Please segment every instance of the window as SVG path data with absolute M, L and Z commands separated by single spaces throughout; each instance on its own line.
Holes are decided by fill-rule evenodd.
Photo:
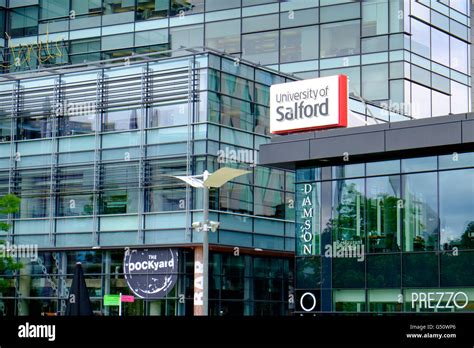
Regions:
M 36 35 L 38 34 L 38 7 L 25 7 L 23 8 L 18 8 L 10 10 L 9 23 L 9 34 L 13 37 Z
M 176 50 L 182 47 L 190 48 L 195 47 L 202 46 L 203 44 L 204 28 L 202 24 L 200 25 L 181 27 L 174 27 L 170 28 L 171 48 L 172 50 Z
M 400 176 L 389 176 L 387 177 L 376 177 L 367 179 L 367 227 L 368 249 L 368 253 L 387 252 L 392 252 L 401 250 L 400 246 L 401 236 L 401 227 L 400 222 L 401 209 L 399 205 L 400 189 Z
M 273 15 L 257 16 L 255 17 L 243 18 L 242 29 L 242 33 L 257 32 L 268 30 L 278 29 L 278 14 Z
M 253 198 L 251 186 L 229 183 L 223 187 L 219 189 L 219 210 L 230 211 L 240 213 L 253 214 Z
M 67 195 L 59 196 L 58 212 L 58 216 L 73 216 L 92 215 L 93 211 L 93 199 L 92 195 L 84 195 L 76 194 L 74 195 Z
M 468 1 L 464 0 L 450 0 L 450 6 L 454 9 L 462 13 L 467 15 L 469 6 L 468 5 Z
M 403 255 L 403 287 L 434 287 L 438 286 L 438 274 L 439 270 L 438 263 L 438 256 L 434 253 L 409 253 Z
M 231 21 L 221 22 L 206 23 L 206 38 L 205 40 L 206 46 L 231 53 L 240 52 L 240 20 L 229 20 Z
M 456 114 L 467 112 L 469 108 L 469 88 L 462 84 L 452 81 L 451 82 L 451 113 Z
M 272 31 L 270 32 L 266 32 L 244 35 L 242 37 L 242 51 L 244 58 L 259 64 L 266 65 L 271 64 L 278 63 L 279 43 L 279 38 L 278 31 Z
M 401 286 L 401 258 L 400 254 L 393 254 L 391 255 L 372 255 L 367 257 L 367 288 L 396 288 Z M 392 301 L 396 303 L 397 298 L 392 298 Z
M 137 0 L 136 20 L 144 20 L 156 18 L 166 18 L 168 14 L 169 6 L 169 0 Z
M 438 250 L 438 234 L 439 230 L 438 226 L 437 191 L 437 173 L 422 173 L 402 176 L 403 205 L 404 207 L 403 221 L 404 237 L 403 236 L 404 251 L 429 251 Z
M 334 23 L 321 25 L 321 58 L 326 58 L 330 57 L 343 56 L 357 54 L 360 52 L 360 21 L 347 21 L 349 22 Z
M 388 33 L 388 0 L 364 0 L 362 4 L 362 36 L 368 36 L 379 35 Z
M 138 129 L 139 125 L 140 114 L 140 110 L 134 109 L 128 110 L 107 110 L 104 116 L 104 121 L 103 130 L 108 131 L 129 130 Z
M 174 186 L 155 188 L 151 189 L 148 193 L 148 211 L 152 212 L 169 211 L 175 211 L 184 210 L 186 207 L 186 187 Z
M 431 59 L 436 62 L 443 65 L 448 66 L 450 62 L 449 53 L 448 46 L 449 48 L 449 35 L 446 34 L 434 28 L 431 28 L 431 38 L 432 54 Z
M 360 179 L 355 179 L 351 180 L 341 180 L 333 182 L 333 188 L 334 196 L 332 210 L 332 220 L 333 240 L 342 242 L 347 241 L 365 244 L 364 217 L 364 180 Z
M 345 4 L 337 6 L 323 7 L 320 8 L 320 22 L 329 22 L 340 21 L 350 19 L 360 18 L 360 4 L 357 2 L 352 4 Z
M 440 191 L 440 196 L 441 250 L 451 250 L 455 247 L 461 250 L 474 249 L 474 170 L 470 169 L 462 170 L 442 172 L 439 173 Z
M 284 219 L 285 206 L 284 199 L 284 193 L 280 191 L 265 189 L 267 188 L 254 188 L 255 210 L 255 215 L 268 217 Z
M 450 51 L 451 55 L 451 68 L 462 72 L 468 74 L 467 68 L 468 64 L 467 65 L 468 57 L 468 44 L 465 43 L 453 37 L 450 37 L 451 49 Z
M 100 0 L 72 0 L 72 5 L 71 10 L 75 11 L 76 15 L 82 15 L 94 13 L 98 14 L 102 12 L 102 1 Z
M 228 0 L 224 1 L 220 0 L 206 0 L 206 11 L 212 11 L 221 10 L 239 7 L 241 6 L 241 0 Z
M 222 96 L 221 101 L 221 123 L 235 128 L 251 131 L 253 130 L 254 121 L 253 118 L 254 110 L 254 106 L 252 103 L 243 101 L 233 98 L 225 96 Z
M 125 12 L 130 11 L 134 11 L 135 7 L 135 0 L 103 0 L 104 10 L 104 14 L 122 13 Z
M 152 107 L 149 111 L 149 127 L 160 127 L 178 125 L 187 124 L 188 122 L 189 108 L 187 104 L 177 104 L 173 105 L 165 105 Z
M 221 89 L 222 93 L 233 97 L 242 99 L 248 101 L 252 101 L 253 97 L 254 86 L 253 82 L 242 78 L 237 77 L 233 75 L 222 73 L 221 76 Z
M 23 117 L 18 119 L 17 128 L 17 132 L 18 140 L 27 140 L 34 139 L 47 138 L 51 136 L 51 123 L 49 117 L 43 116 L 45 117 Z
M 69 15 L 69 0 L 41 0 L 40 4 L 41 14 L 41 19 L 49 19 L 65 17 Z
M 204 11 L 204 0 L 188 0 L 184 1 L 180 0 L 171 0 L 171 16 L 184 14 L 182 15 L 185 15 L 199 13 Z
M 319 43 L 319 32 L 317 26 L 309 26 L 311 27 L 306 27 L 282 30 L 281 32 L 280 53 L 280 63 L 292 62 L 305 60 L 318 59 Z
M 430 89 L 414 83 L 412 83 L 412 97 L 411 102 L 412 112 L 412 116 L 416 118 L 422 118 L 431 117 L 431 91 Z
M 415 19 L 411 19 L 411 47 L 413 52 L 418 54 L 424 57 L 430 57 L 430 27 L 427 25 Z
M 389 99 L 388 86 L 388 64 L 377 64 L 379 65 L 362 66 L 362 95 L 365 99 L 370 100 L 385 100 Z

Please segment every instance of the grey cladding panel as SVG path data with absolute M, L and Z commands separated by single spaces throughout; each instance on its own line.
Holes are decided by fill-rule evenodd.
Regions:
M 394 151 L 406 149 L 420 148 L 449 145 L 454 144 L 461 143 L 461 122 L 455 122 L 436 125 L 408 128 L 390 130 L 386 132 L 386 151 Z
M 375 153 L 384 151 L 384 132 L 382 131 L 369 133 L 358 134 L 328 138 L 315 139 L 310 141 L 310 155 L 312 159 L 323 158 L 327 158 L 343 156 L 346 151 L 350 155 L 354 155 Z
M 309 150 L 308 141 L 295 141 L 297 142 L 281 143 L 276 143 L 262 146 L 259 155 L 259 163 L 262 164 L 280 163 L 289 162 L 300 161 L 309 159 Z

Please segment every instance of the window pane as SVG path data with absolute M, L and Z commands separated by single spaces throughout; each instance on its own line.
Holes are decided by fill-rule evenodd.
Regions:
M 401 209 L 399 206 L 400 192 L 400 176 L 391 176 L 389 177 L 367 178 L 367 221 L 368 253 L 400 251 L 401 227 L 400 221 Z
M 430 89 L 414 83 L 412 83 L 412 101 L 411 105 L 412 109 L 412 116 L 416 118 L 422 118 L 431 117 L 431 91 Z
M 75 11 L 77 15 L 86 14 L 96 12 L 100 12 L 102 11 L 102 7 L 101 0 L 72 0 L 72 5 L 71 9 Z
M 432 31 L 431 36 L 432 56 L 432 60 L 440 64 L 444 65 L 449 66 L 449 50 L 447 49 L 449 46 L 449 35 L 446 34 L 434 28 L 431 28 Z
M 138 0 L 137 5 L 136 20 L 145 20 L 155 18 L 163 18 L 167 17 L 168 13 L 169 0 Z
M 284 193 L 280 191 L 271 190 L 262 188 L 254 188 L 255 210 L 255 215 L 268 217 L 275 218 L 284 218 L 285 205 L 284 200 Z
M 430 30 L 429 26 L 417 20 L 413 19 L 411 21 L 411 27 L 412 51 L 424 57 L 430 57 Z
M 103 0 L 104 12 L 104 14 L 122 13 L 123 12 L 130 11 L 134 11 L 135 9 L 135 1 L 133 0 Z
M 68 16 L 69 12 L 69 0 L 42 0 L 40 4 L 41 14 L 41 19 L 56 18 Z
M 464 73 L 467 74 L 467 70 L 468 63 L 467 65 L 468 46 L 467 44 L 453 37 L 450 38 L 451 48 L 451 68 L 455 69 Z
M 385 34 L 388 32 L 388 0 L 364 0 L 362 6 L 362 36 L 369 36 Z
M 12 9 L 9 16 L 10 20 L 9 25 L 10 30 L 9 33 L 12 37 L 26 36 L 35 35 L 38 33 L 38 7 L 26 7 L 20 8 Z
M 438 286 L 438 274 L 439 270 L 438 263 L 438 256 L 434 253 L 410 253 L 403 255 L 403 287 L 434 287 Z
M 333 240 L 342 242 L 346 241 L 361 242 L 365 245 L 364 216 L 364 179 L 355 179 L 353 180 L 341 180 L 333 182 L 333 189 L 334 195 L 332 211 L 333 219 Z
M 377 65 L 363 66 L 362 69 L 362 94 L 365 99 L 372 100 L 385 100 L 389 99 L 388 86 L 388 64 L 381 64 Z
M 244 58 L 257 63 L 265 65 L 269 64 L 273 64 L 278 62 L 279 45 L 279 38 L 278 31 L 274 31 L 272 32 L 265 32 L 253 34 L 243 35 L 242 38 L 242 49 Z
M 451 82 L 451 95 L 452 93 L 451 102 L 451 113 L 456 114 L 467 112 L 469 108 L 469 88 L 462 84 L 452 81 Z
M 240 20 L 231 20 L 224 22 L 219 22 L 207 23 L 205 28 L 206 32 L 206 46 L 220 50 L 225 51 L 229 53 L 240 52 Z
M 308 27 L 281 30 L 280 57 L 280 63 L 300 61 L 303 60 L 317 59 L 319 50 L 318 39 L 319 35 L 317 26 L 312 26 Z
M 439 233 L 437 206 L 437 177 L 436 173 L 425 173 L 421 174 L 405 175 L 402 177 L 404 208 L 403 223 L 404 235 L 403 245 L 404 243 L 404 251 L 423 251 L 438 250 L 438 231 Z
M 326 24 L 321 26 L 321 58 L 341 56 L 356 54 L 360 52 L 360 21 L 350 21 L 348 22 Z
M 470 249 L 474 249 L 474 170 L 471 169 L 452 171 L 440 172 L 440 212 L 441 234 L 441 250 L 452 250 L 453 247 L 463 250 Z
M 401 286 L 401 258 L 400 254 L 396 254 L 392 255 L 387 255 L 367 256 L 367 287 L 372 288 L 383 288 L 387 287 L 396 288 Z
M 227 9 L 239 7 L 241 5 L 241 1 L 239 0 L 228 0 L 224 1 L 220 0 L 206 0 L 206 11 L 211 11 Z
M 365 262 L 359 262 L 354 258 L 332 258 L 333 266 L 333 285 L 332 283 L 333 288 L 365 288 Z

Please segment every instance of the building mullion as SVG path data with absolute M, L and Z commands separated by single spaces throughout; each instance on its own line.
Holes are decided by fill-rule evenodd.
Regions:
M 55 106 L 54 110 L 50 117 L 51 133 L 51 150 L 50 182 L 49 201 L 49 239 L 51 247 L 55 245 L 55 220 L 57 204 L 56 200 L 58 169 L 58 121 L 59 117 L 63 116 L 61 111 L 65 109 L 56 107 L 61 104 L 65 100 L 61 94 L 61 76 L 54 83 L 53 105 Z
M 93 246 L 99 246 L 99 218 L 98 214 L 99 208 L 100 184 L 101 176 L 101 134 L 102 112 L 106 107 L 106 96 L 105 75 L 103 70 L 97 74 L 96 101 L 96 108 L 95 131 L 95 149 L 94 153 L 93 196 L 93 215 L 92 238 L 92 242 Z
M 21 94 L 22 88 L 20 83 L 18 81 L 13 88 L 12 95 L 11 124 L 10 135 L 10 160 L 9 177 L 9 181 L 8 194 L 15 194 L 16 185 L 16 169 L 18 160 L 20 160 L 19 154 L 17 151 L 16 133 L 17 127 L 17 120 L 21 108 L 20 106 L 22 102 Z M 8 242 L 13 243 L 14 225 L 12 224 L 13 220 L 13 214 L 8 214 L 8 224 L 13 227 L 7 231 L 7 238 Z
M 138 217 L 138 244 L 145 244 L 145 216 L 144 216 L 146 200 L 145 184 L 146 176 L 146 146 L 147 138 L 145 129 L 147 120 L 146 113 L 147 115 L 147 108 L 149 97 L 149 90 L 151 75 L 147 65 L 143 68 L 141 78 L 141 122 L 139 122 L 140 147 L 139 151 L 138 184 L 138 205 L 137 209 Z

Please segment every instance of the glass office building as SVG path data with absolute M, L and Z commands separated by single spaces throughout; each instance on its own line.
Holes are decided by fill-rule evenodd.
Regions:
M 261 148 L 261 162 L 276 168 L 296 168 L 296 274 L 295 295 L 296 313 L 343 312 L 347 313 L 452 312 L 474 312 L 474 191 L 473 113 L 452 116 L 392 123 L 381 125 L 295 135 L 288 139 L 284 136 Z M 273 155 L 283 147 L 287 148 L 287 154 Z M 294 161 L 296 151 L 301 155 Z M 339 153 L 347 153 L 345 160 Z M 441 136 L 445 130 L 450 136 Z M 304 150 L 307 145 L 310 152 Z
M 389 110 L 418 118 L 470 111 L 470 0 L 285 0 L 40 0 L 3 0 L 1 9 L 3 44 L 3 65 L 5 72 L 94 61 L 137 54 L 177 49 L 181 47 L 210 47 L 288 73 L 293 73 L 304 78 L 332 75 L 342 73 L 350 77 L 350 92 Z
M 83 261 L 95 307 L 100 310 L 102 297 L 126 286 L 121 266 L 125 248 L 167 246 L 180 247 L 180 281 L 166 300 L 157 303 L 138 301 L 134 314 L 192 314 L 193 292 L 193 247 L 202 243 L 202 234 L 192 230 L 191 223 L 202 220 L 202 193 L 188 188 L 170 175 L 196 175 L 207 169 L 212 172 L 223 166 L 250 169 L 252 173 L 210 192 L 210 219 L 221 223 L 219 231 L 210 234 L 211 253 L 211 314 L 287 314 L 288 275 L 294 248 L 294 210 L 286 208 L 286 202 L 294 200 L 294 173 L 254 166 L 257 147 L 269 140 L 267 115 L 269 86 L 276 81 L 286 81 L 284 76 L 213 54 L 202 53 L 173 58 L 138 60 L 125 64 L 41 72 L 17 75 L 15 80 L 1 84 L 1 194 L 14 193 L 22 199 L 19 214 L 3 218 L 13 225 L 7 239 L 17 245 L 37 244 L 41 251 L 39 262 L 21 261 L 26 265 L 17 275 L 11 274 L 8 291 L 3 293 L 2 302 L 7 314 L 37 314 L 40 307 L 46 304 L 50 312 L 64 310 L 60 306 L 76 260 Z
M 295 242 L 295 175 L 292 171 L 256 166 L 260 145 L 269 143 L 268 122 L 269 86 L 294 79 L 343 74 L 350 76 L 350 126 L 361 126 L 470 111 L 470 4 L 463 0 L 383 1 L 295 0 L 291 1 L 251 0 L 0 0 L 0 44 L 3 58 L 0 79 L 0 194 L 15 193 L 22 199 L 20 213 L 4 218 L 13 225 L 7 240 L 19 244 L 37 244 L 41 250 L 39 262 L 22 261 L 26 266 L 16 274 L 7 274 L 9 284 L 0 296 L 0 312 L 6 315 L 63 312 L 75 260 L 83 260 L 95 310 L 114 315 L 117 311 L 102 306 L 102 295 L 119 292 L 129 293 L 121 270 L 124 248 L 178 247 L 181 259 L 178 284 L 165 300 L 135 302 L 124 309 L 136 315 L 192 315 L 194 247 L 201 244 L 201 235 L 191 229 L 191 222 L 202 220 L 202 199 L 199 190 L 189 189 L 168 176 L 198 174 L 228 165 L 253 171 L 210 194 L 211 219 L 222 224 L 211 240 L 210 312 L 215 315 L 281 315 L 290 313 L 292 304 L 288 302 L 293 276 Z

